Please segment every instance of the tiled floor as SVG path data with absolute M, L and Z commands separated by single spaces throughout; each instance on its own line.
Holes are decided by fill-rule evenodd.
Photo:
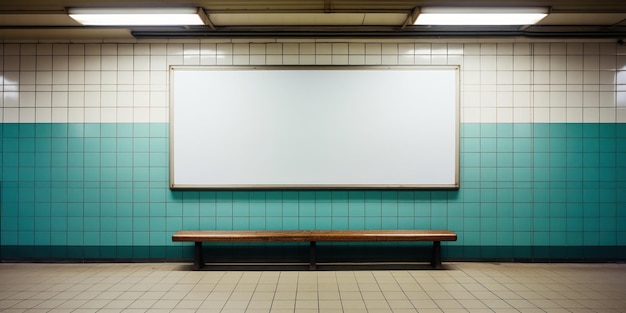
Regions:
M 585 264 L 447 263 L 447 270 L 273 271 L 189 271 L 188 264 L 8 264 L 0 264 L 0 311 L 5 312 L 259 312 L 510 312 L 626 312 L 626 264 Z

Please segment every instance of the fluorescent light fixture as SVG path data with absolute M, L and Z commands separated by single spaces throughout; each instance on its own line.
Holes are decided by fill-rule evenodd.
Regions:
M 107 26 L 162 26 L 185 25 L 205 25 L 204 20 L 204 11 L 200 8 L 178 8 L 174 7 L 172 8 L 70 8 L 67 10 L 70 17 L 84 25 Z
M 530 25 L 536 23 L 548 14 L 548 8 L 477 8 L 431 7 L 423 7 L 414 24 L 417 25 Z

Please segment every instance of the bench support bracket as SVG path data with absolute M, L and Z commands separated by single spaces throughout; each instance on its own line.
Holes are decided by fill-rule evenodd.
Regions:
M 194 270 L 198 270 L 202 269 L 205 265 L 203 258 L 203 255 L 202 242 L 195 242 L 194 251 Z
M 310 244 L 310 259 L 309 270 L 315 270 L 317 269 L 316 258 L 316 243 L 315 241 L 311 241 Z
M 433 244 L 432 257 L 431 262 L 431 266 L 436 269 L 441 269 L 442 267 L 441 246 L 441 242 L 439 241 L 434 241 Z

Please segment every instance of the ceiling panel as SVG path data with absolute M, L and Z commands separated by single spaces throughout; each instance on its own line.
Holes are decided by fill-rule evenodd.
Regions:
M 468 34 L 472 36 L 492 36 L 497 33 L 501 36 L 532 36 L 532 31 L 545 35 L 560 37 L 576 36 L 581 37 L 626 38 L 626 0 L 384 0 L 366 0 L 362 1 L 346 0 L 275 0 L 267 1 L 245 0 L 170 0 L 166 2 L 149 0 L 0 0 L 0 40 L 63 40 L 110 40 L 118 36 L 122 40 L 127 40 L 144 29 L 83 28 L 66 16 L 65 9 L 69 7 L 131 7 L 172 6 L 195 6 L 203 8 L 211 18 L 215 28 L 188 29 L 170 28 L 155 29 L 155 33 L 161 38 L 228 36 L 242 36 L 251 32 L 256 36 L 266 35 L 276 37 L 282 34 L 294 34 L 305 26 L 312 26 L 307 36 L 338 34 L 361 34 L 367 36 L 368 32 L 383 37 L 387 34 L 395 36 L 453 36 Z M 417 8 L 427 6 L 539 6 L 550 7 L 552 13 L 537 25 L 529 29 L 525 33 L 502 28 L 483 29 L 479 28 L 456 29 L 448 33 L 445 27 L 432 28 L 436 31 L 410 26 L 402 28 L 409 15 Z M 349 33 L 343 31 L 342 27 L 349 27 Z M 245 27 L 246 33 L 238 32 Z M 404 32 L 398 33 L 399 28 Z

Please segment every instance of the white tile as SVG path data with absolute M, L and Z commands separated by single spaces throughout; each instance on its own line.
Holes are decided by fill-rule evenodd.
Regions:
M 476 56 L 471 56 L 465 55 L 463 60 L 464 66 L 464 70 L 467 71 L 473 71 L 480 70 L 481 68 L 480 61 L 480 57 Z
M 36 76 L 37 72 L 33 71 L 24 71 L 19 74 L 19 84 L 23 86 L 24 85 L 35 85 L 36 83 Z
M 134 76 L 132 71 L 128 71 L 124 70 L 126 71 L 118 71 L 117 74 L 117 84 L 120 85 L 129 85 L 133 84 L 133 80 Z
M 116 121 L 119 123 L 131 123 L 134 121 L 133 114 L 133 108 L 125 107 L 118 107 L 117 110 L 117 117 Z
M 30 122 L 35 122 L 35 108 L 20 108 L 18 112 L 18 116 L 15 122 L 27 123 Z M 5 111 L 5 119 L 10 119 L 14 118 L 9 115 L 9 117 L 7 117 L 7 111 Z
M 532 110 L 529 108 L 522 108 L 516 107 L 514 108 L 513 109 L 513 122 L 518 123 L 531 123 L 532 121 Z
M 118 45 L 113 43 L 106 43 L 101 45 L 101 55 L 104 56 L 117 56 L 118 54 Z
M 27 91 L 23 91 L 19 93 L 19 107 L 22 108 L 30 108 L 35 107 L 36 99 L 36 93 L 34 92 Z
M 556 55 L 566 55 L 567 51 L 567 48 L 566 43 L 551 43 L 550 45 L 551 47 L 550 48 L 551 54 Z
M 183 58 L 183 64 L 186 65 L 200 65 L 200 55 L 198 54 L 194 54 L 190 55 L 184 55 Z
M 150 105 L 150 93 L 148 92 L 137 92 L 137 91 L 133 93 L 133 106 L 136 107 L 149 107 Z
M 542 107 L 544 108 L 534 108 L 533 110 L 533 114 L 532 118 L 534 123 L 549 123 L 550 121 L 550 109 L 546 107 Z
M 67 122 L 68 120 L 68 108 L 52 108 L 51 121 L 52 122 L 60 123 Z
M 52 107 L 52 93 L 50 92 L 36 92 L 36 101 L 35 106 L 38 107 Z
M 370 65 L 378 65 L 382 64 L 382 56 L 380 55 L 366 55 L 365 58 L 365 64 Z
M 480 122 L 483 123 L 497 123 L 497 109 L 495 108 L 482 108 L 480 112 Z
M 550 84 L 555 85 L 563 85 L 567 83 L 567 72 L 565 71 L 554 71 L 554 70 L 550 72 L 550 77 L 549 75 L 550 80 Z
M 200 53 L 200 44 L 198 43 L 187 43 L 183 44 L 183 54 L 186 55 L 199 55 Z
M 568 108 L 582 108 L 583 106 L 582 99 L 583 101 L 582 92 L 568 92 L 566 97 L 567 105 Z
M 36 108 L 35 113 L 36 114 L 35 118 L 35 122 L 40 123 L 47 123 L 52 122 L 52 108 Z
M 315 64 L 320 65 L 328 65 L 332 64 L 332 55 L 328 54 L 323 54 L 321 55 L 316 55 L 315 58 Z M 359 55 L 361 56 L 356 55 L 358 56 L 349 56 L 349 63 L 352 64 L 364 64 L 364 55 Z M 353 60 L 353 58 L 355 63 L 351 63 Z
M 6 123 L 15 123 L 19 122 L 19 114 L 20 110 L 18 108 L 8 107 L 4 107 L 6 108 L 2 108 L 3 112 L 3 122 Z
M 80 123 L 84 122 L 84 108 L 69 108 L 68 111 L 68 122 L 73 123 Z
M 500 123 L 509 123 L 513 122 L 513 109 L 511 108 L 497 108 L 497 122 Z
M 149 70 L 150 68 L 150 64 L 151 60 L 150 56 L 146 55 L 141 55 L 139 56 L 134 56 L 133 59 L 133 69 L 136 70 Z
M 619 123 L 625 123 L 626 121 L 626 109 L 621 108 L 616 110 L 616 116 L 615 121 Z
M 99 71 L 85 71 L 84 74 L 84 83 L 87 85 L 100 85 L 101 83 L 101 72 Z
M 480 46 L 480 54 L 483 55 L 495 55 L 497 51 L 498 45 L 495 43 L 481 43 Z
M 163 56 L 167 54 L 167 44 L 161 43 L 151 43 L 150 46 L 150 54 L 151 56 L 155 56 L 158 55 Z
M 398 44 L 394 43 L 383 43 L 381 46 L 381 52 L 382 54 L 391 55 L 397 55 L 398 53 Z
M 84 107 L 100 107 L 101 103 L 101 97 L 100 92 L 92 91 L 86 91 L 84 94 Z
M 8 56 L 10 57 L 6 57 L 5 66 L 6 70 L 34 71 L 38 69 L 37 63 L 37 56 L 23 56 L 19 58 L 17 57 L 12 57 Z M 43 66 L 39 68 L 39 69 L 44 70 Z
M 550 69 L 550 57 L 541 55 L 540 56 L 536 56 L 532 59 L 533 61 L 533 69 L 536 70 L 546 70 L 546 71 Z
M 530 56 L 521 55 L 523 56 L 516 55 L 513 60 L 513 64 L 515 72 L 516 71 L 530 71 L 532 68 L 532 60 Z
M 365 55 L 361 55 L 357 54 L 353 55 L 354 54 L 350 54 L 348 57 L 348 63 L 351 65 L 364 65 L 365 63 Z
M 238 55 L 249 55 L 250 53 L 250 45 L 248 44 L 236 43 L 238 44 L 233 44 L 233 54 Z
M 133 105 L 133 93 L 129 91 L 125 91 L 127 92 L 118 92 L 117 95 L 117 104 L 118 108 L 127 107 L 132 107 Z
M 444 43 L 445 44 L 441 44 L 433 43 L 432 46 L 432 54 L 437 55 L 446 55 L 449 53 L 448 50 L 448 45 Z
M 497 56 L 496 57 L 496 66 L 497 70 L 506 70 L 508 71 L 513 70 L 513 56 L 507 55 L 499 55 Z
M 68 107 L 68 92 L 52 92 L 51 101 L 51 106 L 56 108 L 67 107 Z
M 283 49 L 282 53 L 285 54 L 289 54 L 296 55 L 299 53 L 300 49 L 300 44 L 296 43 L 283 43 Z
M 422 55 L 416 54 L 414 60 L 414 64 L 419 65 L 429 65 L 432 63 L 431 56 L 432 55 Z
M 598 108 L 583 108 L 583 122 L 589 123 L 593 123 L 600 122 L 600 109 Z
M 117 57 L 117 69 L 120 70 L 128 71 L 133 70 L 134 66 L 133 63 L 135 58 L 131 55 L 121 55 Z
M 66 55 L 54 55 L 52 61 L 52 66 L 53 70 L 57 71 L 58 70 L 68 70 L 69 68 L 69 57 Z
M 246 54 L 235 54 L 232 59 L 233 65 L 249 65 L 250 63 L 250 56 Z
M 403 55 L 411 55 L 415 54 L 415 48 L 414 44 L 404 43 L 399 43 L 398 46 L 398 54 Z
M 48 56 L 52 55 L 52 45 L 50 44 L 37 44 L 36 47 L 36 52 L 38 56 Z
M 167 108 L 154 108 L 154 107 L 150 109 L 150 122 L 153 123 L 164 123 L 168 122 L 168 116 L 169 112 Z
M 151 45 L 149 44 L 143 44 L 139 43 L 141 44 L 135 44 L 133 48 L 133 51 L 134 55 L 145 55 L 147 56 L 151 54 Z
M 200 58 L 200 65 L 216 65 L 217 63 L 217 56 L 215 55 L 201 55 Z
M 85 57 L 81 55 L 79 56 L 74 55 L 69 57 L 69 62 L 68 66 L 69 70 L 75 70 L 79 71 L 85 69 Z
M 517 56 L 524 55 L 530 55 L 530 43 L 523 43 L 519 42 L 521 43 L 514 43 L 513 46 L 513 54 Z
M 413 46 L 413 53 L 417 55 L 428 55 L 432 54 L 432 48 L 431 44 L 425 43 L 415 43 Z
M 52 83 L 56 85 L 65 85 L 69 83 L 69 72 L 67 71 L 57 71 L 59 70 L 52 72 Z
M 583 71 L 572 71 L 568 70 L 566 76 L 567 74 L 567 84 L 583 84 Z
M 251 44 L 250 45 L 250 54 L 266 54 L 266 44 L 253 43 Z
M 533 51 L 534 55 L 550 55 L 550 43 L 533 43 Z
M 361 43 L 349 43 L 348 46 L 348 54 L 353 55 L 358 55 L 365 54 L 365 44 Z M 359 63 L 356 63 L 350 62 L 350 64 L 363 64 L 363 62 Z
M 379 43 L 369 43 L 365 44 L 365 54 L 372 55 L 378 55 L 382 54 L 382 45 Z
M 265 65 L 266 63 L 266 57 L 265 55 L 255 54 L 251 54 L 249 58 L 250 64 L 253 65 Z
M 117 48 L 118 54 L 118 55 L 123 56 L 132 56 L 134 53 L 134 44 L 118 44 L 118 50 Z
M 85 59 L 85 65 L 84 69 L 86 70 L 97 71 L 101 70 L 101 57 L 99 56 L 86 56 Z
M 84 122 L 89 123 L 96 123 L 101 121 L 100 112 L 101 108 L 85 108 L 84 113 Z
M 566 110 L 567 118 L 567 122 L 570 123 L 579 123 L 583 122 L 583 112 L 582 107 L 568 107 Z
M 315 46 L 315 54 L 332 54 L 332 45 L 329 43 L 316 43 Z M 352 48 L 349 44 L 349 53 L 353 53 L 352 50 Z M 364 49 L 364 46 L 362 45 L 363 46 L 362 49 Z M 362 54 L 365 52 L 361 53 Z
M 431 64 L 436 65 L 447 65 L 448 63 L 448 56 L 446 55 L 432 55 L 431 58 Z
M 138 123 L 143 123 L 150 122 L 150 109 L 148 108 L 133 108 L 133 122 Z
M 577 42 L 568 42 L 566 45 L 567 52 L 568 56 L 571 55 L 579 55 L 583 54 L 583 43 Z
M 133 71 L 134 75 L 133 76 L 133 84 L 138 85 L 148 85 L 151 83 L 150 78 L 150 72 L 148 71 Z
M 108 84 L 117 84 L 117 72 L 115 71 L 101 71 L 101 84 L 107 85 Z
M 567 61 L 567 70 L 582 70 L 583 68 L 583 57 L 579 55 L 568 55 L 566 59 Z
M 117 108 L 108 107 L 104 107 L 100 109 L 100 122 L 105 123 L 113 123 L 117 122 Z
M 272 55 L 282 55 L 283 53 L 283 44 L 281 43 L 269 43 L 265 45 L 266 53 Z
M 485 84 L 494 85 L 498 83 L 497 78 L 497 72 L 494 70 L 484 70 L 479 73 L 481 73 L 480 78 L 480 83 L 484 85 Z

